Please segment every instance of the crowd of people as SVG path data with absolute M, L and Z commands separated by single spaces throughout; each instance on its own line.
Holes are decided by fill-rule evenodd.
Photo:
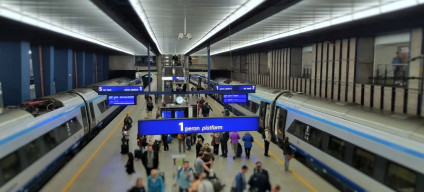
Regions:
M 174 186 L 181 192 L 210 192 L 220 191 L 224 187 L 213 170 L 215 158 L 219 155 L 219 149 L 221 149 L 221 157 L 225 158 L 229 155 L 228 150 L 228 143 L 231 144 L 233 160 L 241 157 L 242 150 L 241 141 L 243 142 L 245 157 L 249 159 L 254 140 L 253 136 L 248 131 L 242 136 L 237 132 L 215 132 L 210 134 L 210 143 L 206 142 L 204 137 L 200 134 L 178 134 L 176 137 L 178 141 L 178 149 L 179 153 L 185 153 L 186 149 L 190 152 L 193 146 L 196 150 L 192 168 L 189 161 L 184 161 L 182 166 L 173 174 Z M 159 165 L 159 153 L 163 144 L 163 151 L 169 151 L 168 143 L 174 138 L 170 135 L 149 135 L 147 136 L 137 136 L 137 143 L 139 148 L 134 151 L 134 154 L 128 151 L 128 160 L 125 166 L 127 174 L 131 174 L 135 173 L 134 164 L 134 159 L 140 159 L 146 171 L 147 179 L 147 187 L 145 188 L 143 184 L 143 178 L 138 178 L 135 186 L 130 189 L 131 192 L 165 192 L 164 176 L 158 171 Z M 253 191 L 269 191 L 276 192 L 280 191 L 280 186 L 276 185 L 272 186 L 269 180 L 268 172 L 262 167 L 262 163 L 257 161 L 253 170 L 253 173 L 247 181 L 246 174 L 250 168 L 243 166 L 240 171 L 236 174 L 230 187 L 231 192 L 242 192 L 246 190 Z M 209 113 L 212 109 L 202 97 L 197 102 L 197 111 L 198 115 L 202 114 L 203 117 L 208 117 Z M 287 137 L 286 137 L 283 144 L 285 164 L 285 170 L 288 171 L 289 162 L 293 155 Z M 124 120 L 123 135 L 122 142 L 128 143 L 128 130 L 132 128 L 133 119 L 127 114 Z M 268 157 L 269 144 L 271 140 L 270 128 L 268 126 L 263 133 L 265 149 L 264 155 Z M 151 96 L 146 96 L 146 109 L 148 116 L 147 118 L 151 118 L 151 114 L 154 109 Z M 222 112 L 222 116 L 230 116 L 229 110 L 224 108 Z M 156 113 L 156 119 L 161 118 L 161 112 Z

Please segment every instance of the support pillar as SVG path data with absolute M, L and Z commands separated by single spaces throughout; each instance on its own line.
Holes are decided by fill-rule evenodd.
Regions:
M 208 63 L 208 89 L 206 90 L 210 90 L 210 78 L 211 80 L 210 71 L 210 59 L 211 61 L 210 52 L 210 45 L 208 45 L 207 49 Z
M 108 80 L 109 78 L 109 57 L 108 55 L 104 55 L 103 58 L 103 64 L 104 80 Z
M 0 79 L 2 88 L 3 106 L 14 105 L 18 105 L 23 102 L 30 99 L 30 56 L 29 52 L 30 50 L 30 46 L 29 42 L 21 41 L 9 41 L 1 42 L 0 40 L 0 57 L 2 60 L 0 63 Z
M 73 53 L 72 49 L 55 49 L 54 60 L 55 64 L 54 69 L 54 75 L 56 92 L 61 92 L 66 91 L 72 89 L 73 81 Z
M 84 87 L 86 85 L 85 76 L 86 69 L 85 64 L 85 52 L 83 51 L 76 53 L 76 59 L 77 63 L 76 67 L 77 67 L 76 73 L 77 83 L 78 81 L 77 87 Z
M 94 84 L 95 80 L 95 76 L 94 55 L 93 53 L 86 53 L 85 56 L 85 85 L 89 85 Z
M 103 55 L 97 55 L 97 72 L 98 82 L 100 82 L 104 81 L 104 66 Z
M 151 91 L 150 80 L 151 75 L 150 72 L 150 42 L 148 45 L 147 52 L 147 56 L 148 72 L 148 83 L 149 87 L 148 87 L 149 89 L 147 90 Z
M 35 87 L 36 93 L 36 97 L 42 97 L 54 94 L 55 93 L 54 80 L 54 46 L 31 46 L 32 58 Z

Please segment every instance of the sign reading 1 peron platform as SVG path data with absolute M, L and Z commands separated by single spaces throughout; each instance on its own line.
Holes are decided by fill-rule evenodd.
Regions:
M 243 131 L 257 131 L 259 127 L 259 117 L 255 116 L 256 117 L 232 117 L 210 118 L 198 118 L 176 119 L 170 119 L 148 120 L 138 120 L 138 135 L 149 135 L 172 134 L 182 134 L 197 133 L 220 132 Z

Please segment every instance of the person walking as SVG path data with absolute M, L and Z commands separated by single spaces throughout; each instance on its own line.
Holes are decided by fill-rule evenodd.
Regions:
M 214 132 L 216 133 L 212 133 L 211 135 L 213 143 L 213 153 L 216 155 L 220 154 L 219 153 L 220 136 L 221 134 L 218 132 Z
M 148 176 L 149 175 L 150 175 L 152 170 L 155 169 L 157 169 L 159 164 L 159 159 L 158 152 L 153 151 L 153 149 L 152 145 L 149 144 L 147 147 L 147 150 L 143 152 L 142 157 L 142 162 L 146 170 Z
M 265 156 L 269 157 L 268 153 L 269 149 L 269 145 L 271 141 L 270 127 L 269 126 L 267 127 L 266 128 L 264 132 L 264 137 L 265 135 L 264 140 L 265 149 L 264 156 Z
M 152 100 L 149 98 L 147 102 L 146 109 L 147 114 L 147 118 L 151 119 L 153 108 L 154 108 Z
M 202 149 L 203 144 L 203 140 L 199 138 L 198 140 L 197 138 L 196 151 L 196 157 L 200 152 L 201 147 Z
M 289 162 L 293 156 L 293 153 L 291 147 L 290 148 L 289 138 L 287 136 L 284 138 L 283 147 L 283 152 L 285 163 L 285 170 L 286 172 L 289 171 Z
M 209 115 L 210 111 L 214 111 L 212 109 L 208 104 L 208 102 L 205 102 L 202 107 L 202 109 L 201 107 L 203 117 L 209 117 Z
M 230 112 L 225 106 L 224 109 L 222 111 L 223 116 L 226 117 L 230 116 Z
M 129 190 L 128 192 L 146 192 L 146 191 L 143 185 L 143 179 L 140 177 L 138 177 L 136 181 L 136 185 Z
M 197 115 L 199 118 L 200 114 L 200 110 L 202 105 L 201 105 L 200 101 L 197 101 L 196 105 L 197 103 Z
M 256 167 L 254 169 L 254 173 L 260 173 L 266 176 L 266 177 L 269 181 L 269 177 L 268 172 L 266 169 L 262 168 L 262 163 L 259 161 L 258 161 L 255 163 Z
M 221 156 L 226 158 L 227 157 L 228 149 L 228 145 L 227 145 L 229 138 L 229 132 L 225 132 L 221 133 L 220 139 L 221 147 Z
M 238 132 L 232 132 L 229 138 L 230 138 L 232 147 L 234 153 L 233 160 L 235 159 L 237 155 L 238 141 L 240 138 L 240 134 L 239 136 Z
M 165 187 L 164 182 L 162 177 L 158 175 L 158 171 L 156 169 L 152 169 L 151 171 L 151 175 L 148 176 L 148 192 L 165 192 Z
M 173 185 L 176 186 L 176 184 L 178 184 L 179 190 L 179 192 L 188 192 L 188 189 L 192 182 L 194 173 L 192 169 L 191 167 L 190 169 L 189 162 L 187 161 L 185 161 L 183 165 L 178 170 L 174 178 L 175 182 L 177 182 Z
M 245 177 L 246 172 L 248 171 L 248 167 L 245 165 L 243 165 L 240 172 L 236 174 L 233 186 L 233 190 L 231 191 L 238 192 L 242 192 L 246 189 L 246 185 L 247 183 Z
M 269 181 L 266 176 L 260 173 L 254 173 L 250 178 L 248 183 L 250 187 L 250 191 L 255 192 L 261 192 L 270 191 L 271 189 L 271 185 Z
M 185 153 L 186 146 L 184 141 L 185 139 L 185 135 L 183 134 L 178 134 L 177 137 L 178 141 L 179 153 L 181 153 L 181 147 L 183 147 L 183 153 Z
M 125 126 L 128 130 L 131 129 L 133 121 L 129 114 L 130 113 L 127 113 L 125 118 L 124 121 L 124 128 Z
M 192 135 L 190 134 L 186 134 L 185 140 L 187 145 L 187 150 L 190 151 L 191 149 L 192 144 L 191 143 L 192 139 Z
M 244 136 L 242 138 L 243 142 L 244 140 L 244 145 L 246 156 L 249 160 L 250 158 L 250 153 L 252 146 L 252 142 L 254 141 L 253 137 L 250 133 L 246 131 Z
M 126 170 L 126 171 L 130 176 L 133 173 L 135 173 L 134 166 L 134 157 L 133 153 L 129 152 L 128 155 L 128 160 L 126 166 L 125 164 Z
M 168 135 L 166 134 L 162 134 L 161 136 L 162 142 L 164 146 L 164 151 L 168 151 L 169 150 L 168 141 Z

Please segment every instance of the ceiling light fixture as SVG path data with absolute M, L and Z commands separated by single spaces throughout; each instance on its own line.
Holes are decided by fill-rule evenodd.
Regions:
M 157 47 L 160 54 L 162 54 L 162 52 L 159 45 L 157 41 L 157 39 L 147 18 L 147 16 L 141 3 L 139 0 L 130 0 L 130 3 L 133 9 L 137 14 L 142 21 L 150 36 L 154 42 Z
M 186 54 L 199 45 L 214 35 L 228 25 L 256 7 L 260 4 L 266 0 L 249 0 L 249 1 L 240 6 L 239 8 L 234 11 L 217 25 L 215 26 L 200 39 L 190 46 L 188 50 L 186 50 L 184 54 Z
M 229 48 L 227 48 L 212 52 L 211 55 L 214 55 L 227 52 L 254 45 L 286 37 L 318 29 L 339 24 L 344 23 L 377 15 L 384 13 L 395 11 L 406 8 L 414 6 L 421 4 L 424 4 L 424 0 L 418 2 L 415 0 L 403 0 L 399 1 L 396 1 L 382 5 L 374 7 L 355 13 L 350 13 L 340 17 L 334 18 L 324 21 L 313 24 L 299 28 L 289 30 L 282 33 L 272 35 L 265 38 L 259 39 L 254 40 L 241 45 L 236 46 Z
M 187 33 L 186 30 L 186 16 L 184 19 L 184 33 L 179 33 L 178 38 L 178 40 L 181 40 L 185 38 L 185 39 L 190 40 L 192 39 L 192 37 L 191 33 Z

